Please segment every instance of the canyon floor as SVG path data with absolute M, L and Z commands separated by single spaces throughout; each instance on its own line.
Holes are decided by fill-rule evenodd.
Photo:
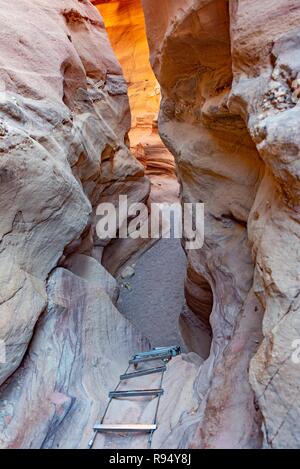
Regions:
M 179 344 L 184 348 L 183 342 L 179 330 L 179 316 L 185 303 L 184 292 L 184 283 L 186 271 L 186 256 L 183 250 L 179 239 L 160 239 L 137 260 L 135 267 L 135 275 L 131 278 L 121 282 L 121 292 L 117 306 L 120 312 L 128 319 L 149 339 L 152 346 L 164 346 L 174 344 Z
M 187 264 L 187 260 L 180 239 L 176 239 L 172 238 L 162 238 L 154 242 L 150 241 L 148 249 L 133 263 L 134 269 L 134 275 L 128 279 L 120 280 L 120 295 L 117 306 L 120 312 L 128 319 L 149 339 L 152 346 L 162 346 L 174 344 L 180 344 L 184 350 L 186 349 L 179 330 L 179 317 L 185 303 L 184 286 Z M 151 189 L 150 198 L 151 202 L 163 203 L 179 203 L 179 186 L 175 178 L 170 178 L 162 176 L 151 176 Z

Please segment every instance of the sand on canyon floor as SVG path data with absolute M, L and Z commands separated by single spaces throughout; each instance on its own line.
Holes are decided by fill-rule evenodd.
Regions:
M 185 303 L 184 290 L 184 281 L 186 273 L 186 256 L 181 245 L 180 239 L 170 239 L 159 240 L 137 260 L 134 268 L 135 272 L 134 276 L 120 281 L 121 285 L 120 295 L 117 306 L 121 313 L 133 323 L 150 341 L 152 346 L 162 346 L 174 344 L 179 344 L 185 349 L 179 330 L 179 316 Z

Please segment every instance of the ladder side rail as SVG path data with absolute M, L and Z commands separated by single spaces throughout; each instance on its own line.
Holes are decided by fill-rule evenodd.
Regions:
M 157 398 L 157 403 L 154 417 L 153 422 L 153 426 L 154 424 L 156 428 L 150 432 L 149 438 L 148 441 L 148 446 L 150 450 L 151 448 L 154 431 L 156 430 L 157 426 L 157 421 L 159 406 L 161 398 L 161 396 L 160 394 Z M 160 383 L 160 389 L 164 389 L 162 387 L 164 375 L 165 371 L 162 371 L 162 373 Z
M 100 422 L 101 424 L 103 423 L 108 411 L 113 398 L 110 398 L 107 405 L 105 409 L 102 417 Z M 88 446 L 89 449 L 93 449 L 92 448 L 95 442 L 97 435 L 97 430 L 94 430 L 94 433 L 92 439 L 89 441 Z M 117 391 L 121 383 L 121 381 L 120 379 L 117 385 L 114 390 L 115 391 Z M 130 367 L 130 363 L 125 371 L 125 375 L 127 373 Z

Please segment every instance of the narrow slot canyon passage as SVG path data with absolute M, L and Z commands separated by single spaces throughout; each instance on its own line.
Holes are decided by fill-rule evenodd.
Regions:
M 2 56 L 0 83 L 0 375 L 0 449 L 128 449 L 183 450 L 196 449 L 284 449 L 300 447 L 299 300 L 300 228 L 300 144 L 298 128 L 300 113 L 300 2 L 295 0 L 108 0 L 22 0 L 11 5 L 1 0 L 0 17 Z
M 113 48 L 121 65 L 127 83 L 132 119 L 132 124 L 129 136 L 131 151 L 144 166 L 146 176 L 150 178 L 151 188 L 148 204 L 154 203 L 180 203 L 180 187 L 177 180 L 174 157 L 165 147 L 158 134 L 157 121 L 160 103 L 160 88 L 149 62 L 149 52 L 145 29 L 143 9 L 140 0 L 96 2 L 104 21 Z M 180 332 L 180 314 L 187 309 L 184 291 L 184 286 L 187 267 L 187 261 L 180 239 L 174 239 L 171 235 L 170 239 L 149 240 L 148 245 L 129 259 L 119 272 L 112 272 L 119 280 L 120 294 L 117 306 L 120 312 L 127 318 L 149 339 L 152 346 L 162 346 L 179 343 L 184 351 L 188 351 Z M 210 339 L 206 326 L 203 330 L 204 340 L 200 348 L 205 358 L 209 351 Z M 189 337 L 188 331 L 190 324 L 183 320 L 185 336 Z M 114 244 L 115 256 L 119 248 Z M 105 266 L 109 269 L 109 260 Z M 201 342 L 201 336 L 197 339 Z

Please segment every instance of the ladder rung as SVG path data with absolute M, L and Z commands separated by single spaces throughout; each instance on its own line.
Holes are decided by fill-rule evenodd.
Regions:
M 132 358 L 134 359 L 138 358 L 153 357 L 164 354 L 171 354 L 171 352 L 166 350 L 153 350 L 151 351 L 134 355 Z
M 172 346 L 170 347 L 157 347 L 146 352 L 141 352 L 136 354 L 132 357 L 133 359 L 145 357 L 150 356 L 155 356 L 163 354 L 168 354 L 174 356 L 175 356 L 181 353 L 181 351 L 180 346 Z
M 155 360 L 167 360 L 171 359 L 171 355 L 169 354 L 162 354 L 154 356 L 140 357 L 134 358 L 129 361 L 129 364 L 138 364 L 138 363 L 150 361 Z
M 163 389 L 147 389 L 143 390 L 137 390 L 113 391 L 109 393 L 109 398 L 127 397 L 144 396 L 158 396 L 163 394 Z
M 133 378 L 150 374 L 160 373 L 166 371 L 166 367 L 165 365 L 160 367 L 147 369 L 145 370 L 141 370 L 131 373 L 124 374 L 120 376 L 120 380 L 124 380 Z
M 100 424 L 94 426 L 94 430 L 100 432 L 149 432 L 154 431 L 157 429 L 157 425 L 153 424 Z

